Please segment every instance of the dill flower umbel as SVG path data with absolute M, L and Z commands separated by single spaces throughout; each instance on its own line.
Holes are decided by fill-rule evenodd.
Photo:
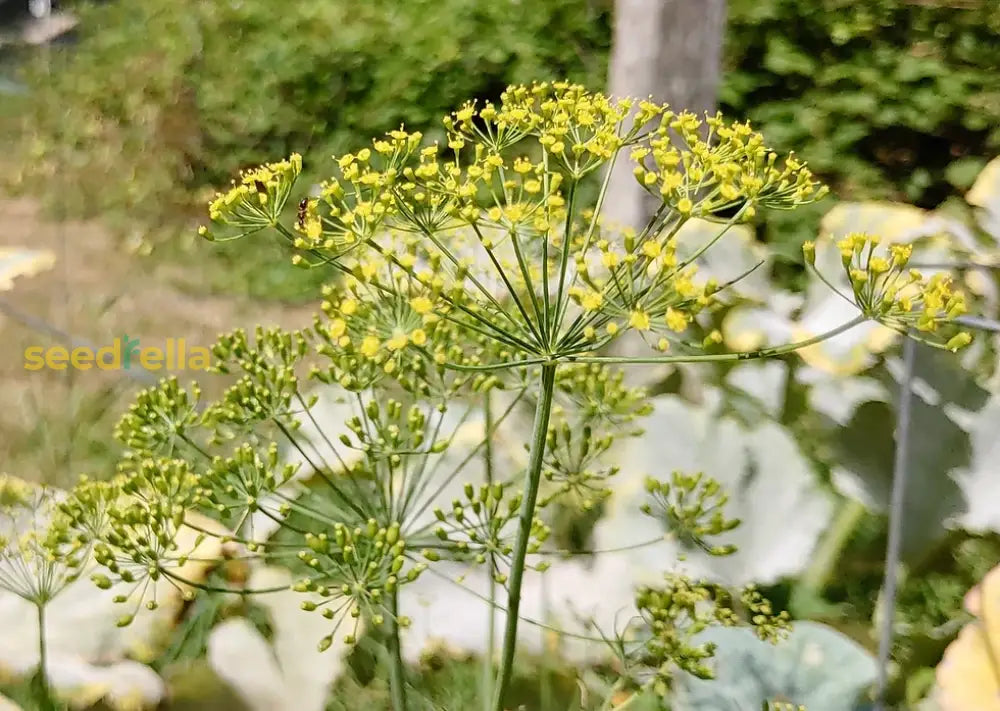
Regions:
M 0 573 L 0 588 L 38 606 L 44 606 L 78 577 L 87 555 L 87 550 L 75 534 L 68 519 L 60 513 L 58 493 L 6 474 L 0 474 Z
M 883 244 L 877 236 L 853 232 L 835 243 L 853 295 L 853 300 L 864 316 L 903 334 L 908 334 L 929 345 L 955 351 L 969 344 L 972 339 L 969 333 L 961 330 L 955 323 L 956 318 L 965 314 L 968 308 L 964 292 L 957 289 L 951 276 L 940 271 L 927 277 L 917 269 L 908 268 L 913 246 L 906 244 Z M 815 244 L 808 242 L 803 246 L 807 263 L 815 264 Z
M 302 199 L 293 230 L 282 227 L 273 208 L 284 202 L 299 165 L 296 158 L 245 173 L 239 185 L 216 201 L 210 215 L 215 222 L 250 230 L 271 224 L 298 250 L 295 261 L 305 267 L 332 265 L 347 276 L 346 290 L 365 291 L 349 299 L 386 315 L 383 323 L 362 325 L 348 313 L 329 314 L 331 342 L 383 367 L 401 367 L 401 351 L 412 349 L 446 364 L 484 366 L 486 357 L 525 364 L 582 357 L 635 330 L 657 351 L 677 343 L 721 287 L 709 281 L 699 282 L 693 262 L 734 224 L 765 208 L 789 208 L 819 198 L 824 192 L 804 165 L 793 157 L 781 159 L 747 123 L 727 123 L 719 116 L 700 117 L 649 101 L 614 100 L 565 82 L 509 87 L 498 104 L 467 104 L 444 119 L 447 145 L 425 144 L 421 135 L 400 129 L 372 142 L 372 146 L 335 158 L 336 175 L 323 183 L 318 196 Z M 580 203 L 579 181 L 615 158 L 633 162 L 636 177 L 662 204 L 643 231 L 625 234 L 601 227 L 599 218 L 607 181 L 595 206 Z M 673 236 L 692 217 L 716 219 L 720 232 L 689 259 L 679 260 Z M 434 347 L 434 333 L 413 316 L 452 325 L 477 346 L 453 353 Z M 418 296 L 433 306 L 426 314 L 410 314 L 402 307 Z M 267 196 L 252 194 L 257 181 L 267 188 Z M 485 341 L 493 341 L 503 353 L 493 352 Z
M 241 173 L 240 177 L 227 192 L 218 194 L 209 205 L 209 214 L 213 222 L 236 234 L 232 236 L 223 236 L 222 239 L 234 239 L 251 234 L 267 227 L 275 227 L 280 217 L 302 167 L 301 155 L 294 154 L 287 159 L 274 163 L 269 163 Z M 198 233 L 209 239 L 219 239 L 215 233 L 203 226 Z
M 290 195 L 302 166 L 298 156 L 250 170 L 212 203 L 203 235 L 212 239 L 241 237 L 271 227 L 293 250 L 293 264 L 330 271 L 320 311 L 311 327 L 294 333 L 262 328 L 222 335 L 214 351 L 218 370 L 236 380 L 216 402 L 202 404 L 200 390 L 167 380 L 143 393 L 119 426 L 118 435 L 129 449 L 114 485 L 120 492 L 94 539 L 108 582 L 140 587 L 163 578 L 185 585 L 179 570 L 189 555 L 170 544 L 190 510 L 209 516 L 218 527 L 200 526 L 199 534 L 245 546 L 247 557 L 280 561 L 294 570 L 304 610 L 320 614 L 318 646 L 355 642 L 364 622 L 386 630 L 395 709 L 405 710 L 406 683 L 400 650 L 399 591 L 443 559 L 481 565 L 506 597 L 506 621 L 492 707 L 501 711 L 512 676 L 525 569 L 545 569 L 551 507 L 593 512 L 611 495 L 616 468 L 605 460 L 615 438 L 636 434 L 638 419 L 649 411 L 643 394 L 606 369 L 613 363 L 729 362 L 791 353 L 873 319 L 956 348 L 966 337 L 951 334 L 951 322 L 966 306 L 946 278 L 905 272 L 906 249 L 875 255 L 871 238 L 851 238 L 841 247 L 860 317 L 806 341 L 742 352 L 716 352 L 721 338 L 708 317 L 732 285 L 699 275 L 700 257 L 762 209 L 793 209 L 826 193 L 802 161 L 775 153 L 749 124 L 678 111 L 650 100 L 614 99 L 565 81 L 508 87 L 497 102 L 467 103 L 443 119 L 444 139 L 438 144 L 402 127 L 332 161 L 333 174 L 296 203 Z M 678 667 L 702 676 L 712 650 L 692 641 L 705 626 L 737 622 L 729 591 L 676 576 L 640 591 L 633 606 L 644 629 L 637 645 L 617 646 L 624 660 L 644 668 L 635 680 L 662 695 Z M 720 557 L 733 551 L 710 540 L 738 524 L 724 515 L 725 492 L 702 476 L 674 472 L 669 479 L 650 479 L 647 512 L 683 541 Z M 635 178 L 657 203 L 641 229 L 616 230 L 601 219 L 614 161 L 629 161 Z M 535 410 L 523 457 L 492 466 L 503 453 L 492 446 L 507 417 L 529 403 Z M 335 433 L 317 426 L 316 398 L 303 393 L 303 379 L 323 383 L 347 411 Z M 741 604 L 761 636 L 774 637 L 786 621 L 753 591 L 745 591 Z M 649 346 L 649 356 L 609 357 L 605 349 L 632 333 Z M 695 246 L 677 243 L 683 227 L 714 225 Z M 247 530 L 262 519 L 279 531 L 271 541 Z M 474 481 L 461 481 L 481 457 L 486 471 Z M 584 180 L 602 180 L 591 203 Z M 284 465 L 279 451 L 294 452 L 295 465 Z M 476 442 L 458 453 L 454 441 Z

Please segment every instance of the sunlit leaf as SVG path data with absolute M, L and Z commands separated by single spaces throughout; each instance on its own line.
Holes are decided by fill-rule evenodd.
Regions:
M 965 626 L 957 638 L 947 649 L 941 662 L 937 668 L 937 685 L 936 700 L 942 711 L 1000 711 L 1000 669 L 997 665 L 1000 658 L 1000 566 L 987 574 L 979 586 L 970 591 L 966 598 L 966 609 L 977 618 Z
M 981 209 L 979 220 L 982 227 L 1000 243 L 1000 158 L 995 158 L 984 168 L 967 194 L 966 199 L 968 203 Z
M 702 680 L 684 675 L 672 703 L 674 711 L 739 711 L 763 708 L 765 703 L 777 701 L 803 705 L 810 711 L 852 711 L 856 709 L 866 688 L 876 679 L 876 663 L 874 657 L 856 643 L 833 629 L 817 623 L 803 621 L 794 623 L 788 639 L 774 644 L 759 640 L 749 629 L 721 628 L 706 631 L 700 639 L 718 644 L 715 656 L 716 680 Z
M 661 522 L 638 511 L 645 499 L 644 477 L 668 478 L 672 471 L 701 472 L 719 481 L 731 498 L 726 510 L 727 517 L 741 519 L 741 527 L 712 541 L 737 544 L 737 553 L 720 559 L 667 541 L 613 555 L 626 562 L 636 583 L 654 579 L 667 569 L 677 569 L 731 584 L 755 582 L 771 583 L 801 571 L 807 563 L 817 539 L 826 526 L 831 512 L 831 500 L 818 484 L 817 477 L 787 430 L 767 419 L 748 429 L 730 417 L 721 417 L 714 406 L 694 406 L 672 395 L 653 399 L 654 412 L 643 422 L 647 435 L 624 446 L 610 510 L 595 529 L 594 538 L 598 549 L 614 548 L 660 537 L 667 533 Z
M 888 241 L 911 241 L 914 235 L 919 233 L 929 215 L 926 211 L 910 205 L 899 203 L 871 201 L 873 202 L 840 202 L 825 215 L 821 223 L 821 232 L 826 236 L 835 240 L 840 239 L 850 233 L 863 232 L 879 236 Z
M 344 658 L 349 647 L 335 636 L 333 646 L 321 654 L 315 647 L 325 633 L 317 613 L 304 612 L 301 608 L 305 595 L 290 590 L 259 596 L 258 602 L 269 614 L 274 635 L 272 642 L 268 643 L 247 619 L 234 618 L 220 624 L 213 630 L 208 643 L 208 659 L 215 671 L 234 688 L 252 711 L 323 711 L 331 685 L 345 667 Z M 279 568 L 263 567 L 255 570 L 248 581 L 249 588 L 268 588 L 291 583 L 293 578 L 288 571 Z

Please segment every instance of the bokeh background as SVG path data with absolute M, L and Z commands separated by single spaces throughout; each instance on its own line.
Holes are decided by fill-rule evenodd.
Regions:
M 996 0 L 112 0 L 95 2 L 0 1 L 0 471 L 46 485 L 67 486 L 82 473 L 109 476 L 118 452 L 112 426 L 149 373 L 24 371 L 24 348 L 63 343 L 105 345 L 124 334 L 157 345 L 172 337 L 207 346 L 221 330 L 256 324 L 309 325 L 326 272 L 295 270 L 277 240 L 210 245 L 195 235 L 207 201 L 242 168 L 296 152 L 304 155 L 307 180 L 319 181 L 331 158 L 399 125 L 444 137 L 439 118 L 469 98 L 494 99 L 510 83 L 567 78 L 616 95 L 651 96 L 679 107 L 751 120 L 775 149 L 798 153 L 831 188 L 830 198 L 793 212 L 761 215 L 726 241 L 703 269 L 726 280 L 762 262 L 717 321 L 728 346 L 743 349 L 821 332 L 844 320 L 843 305 L 802 269 L 801 244 L 864 229 L 914 244 L 927 268 L 951 270 L 976 297 L 977 342 L 959 358 L 918 347 L 908 370 L 900 341 L 873 327 L 767 364 L 670 369 L 638 376 L 656 405 L 643 440 L 622 456 L 636 476 L 662 466 L 703 469 L 732 488 L 741 553 L 721 566 L 692 559 L 695 570 L 736 583 L 755 582 L 804 625 L 800 641 L 773 654 L 732 639 L 721 645 L 719 687 L 729 696 L 696 708 L 759 710 L 761 695 L 808 704 L 809 711 L 849 711 L 871 703 L 880 667 L 885 671 L 884 700 L 893 709 L 1000 710 L 1000 591 L 988 576 L 971 603 L 967 595 L 1000 561 L 1000 383 L 994 329 L 1000 285 L 1000 7 Z M 358 651 L 344 664 L 294 655 L 295 623 L 281 605 L 215 598 L 175 609 L 164 634 L 98 649 L 72 641 L 89 627 L 67 631 L 66 654 L 89 672 L 129 657 L 152 669 L 163 684 L 144 696 L 169 709 L 381 709 L 389 706 L 376 655 Z M 438 708 L 471 709 L 477 646 L 439 617 L 432 632 L 445 642 L 413 656 L 423 690 Z M 527 710 L 567 709 L 577 661 L 549 653 L 524 665 L 518 684 Z M 560 522 L 566 543 L 584 548 L 638 531 L 625 479 L 619 504 L 591 519 Z M 0 593 L 0 683 L 15 685 L 31 640 Z M 214 629 L 233 618 L 249 620 L 272 655 L 226 662 Z M 913 391 L 906 487 L 891 498 L 902 388 Z M 611 184 L 615 219 L 638 223 L 647 208 L 626 173 Z M 98 630 L 107 619 L 85 595 L 67 619 Z M 899 590 L 885 595 L 890 522 L 898 524 L 900 561 L 888 556 Z M 660 561 L 634 557 L 635 576 Z M 110 704 L 113 697 L 93 690 L 86 703 Z M 92 688 L 114 685 L 97 674 Z

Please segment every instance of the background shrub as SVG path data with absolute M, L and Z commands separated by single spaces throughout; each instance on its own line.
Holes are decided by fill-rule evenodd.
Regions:
M 1000 151 L 1000 13 L 995 2 L 983 0 L 729 0 L 728 66 L 720 98 L 725 111 L 751 118 L 775 147 L 798 152 L 833 185 L 833 192 L 844 199 L 887 198 L 933 208 L 954 193 L 967 190 L 987 160 Z M 769 233 L 782 253 L 798 258 L 801 243 L 815 233 L 816 222 L 799 212 L 771 222 Z M 820 213 L 831 208 L 826 204 L 815 207 Z
M 496 96 L 508 83 L 528 81 L 540 76 L 565 76 L 597 85 L 604 79 L 609 40 L 610 0 L 502 0 L 486 3 L 475 0 L 331 0 L 250 0 L 206 3 L 199 0 L 146 0 L 81 5 L 80 37 L 75 47 L 35 61 L 28 74 L 33 93 L 23 106 L 16 129 L 34 134 L 14 180 L 35 186 L 44 179 L 51 195 L 72 213 L 175 219 L 195 208 L 200 216 L 205 186 L 225 185 L 237 169 L 298 150 L 317 158 L 358 145 L 405 122 L 414 129 L 438 129 L 441 116 L 469 96 Z
M 133 232 L 165 227 L 171 234 L 200 215 L 211 186 L 223 184 L 241 167 L 299 150 L 315 162 L 407 121 L 412 128 L 437 131 L 439 116 L 468 96 L 493 97 L 508 83 L 564 76 L 600 89 L 606 82 L 613 0 L 370 0 L 201 2 L 194 0 L 81 3 L 80 37 L 73 48 L 39 56 L 27 74 L 34 91 L 1 124 L 21 152 L 6 173 L 11 184 L 57 199 L 60 210 L 122 222 Z M 719 104 L 728 115 L 750 117 L 777 149 L 799 151 L 842 198 L 893 198 L 929 208 L 968 187 L 987 159 L 1000 152 L 1000 14 L 991 0 L 730 0 L 726 70 Z M 832 206 L 826 201 L 812 209 L 769 217 L 762 233 L 778 253 L 797 263 L 801 242 L 815 234 L 819 216 Z

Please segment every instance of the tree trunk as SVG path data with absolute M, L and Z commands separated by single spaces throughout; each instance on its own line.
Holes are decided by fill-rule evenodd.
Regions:
M 610 73 L 610 93 L 614 96 L 652 97 L 659 102 L 669 102 L 674 110 L 715 111 L 721 64 L 727 0 L 617 0 L 615 8 L 614 33 Z M 626 154 L 622 154 L 614 167 L 603 213 L 608 224 L 640 228 L 655 209 L 655 203 L 636 183 Z

